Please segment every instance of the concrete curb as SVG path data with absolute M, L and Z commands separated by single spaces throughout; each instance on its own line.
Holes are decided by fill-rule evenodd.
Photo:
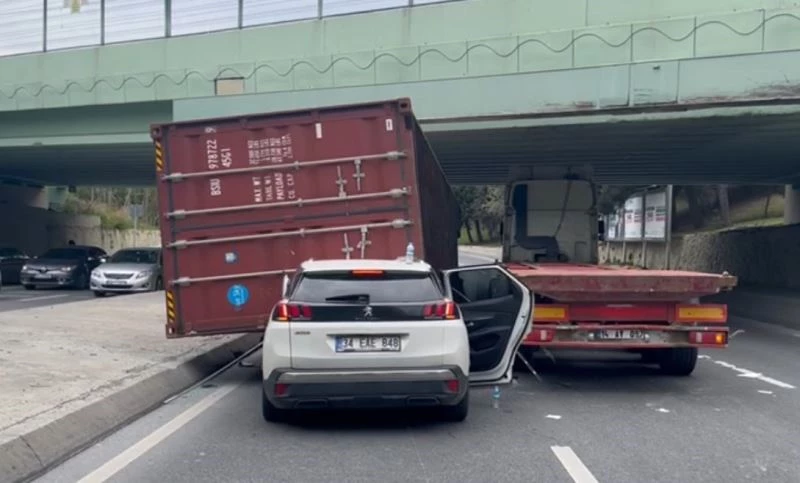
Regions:
M 256 345 L 260 341 L 261 334 L 249 334 L 231 341 L 182 364 L 176 368 L 165 370 L 127 388 L 24 435 L 0 445 L 0 482 L 5 483 L 28 481 L 60 463 L 116 430 L 159 406 L 166 399 L 208 376 Z

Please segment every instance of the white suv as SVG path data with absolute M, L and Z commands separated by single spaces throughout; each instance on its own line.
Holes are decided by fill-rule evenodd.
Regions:
M 514 355 L 522 339 L 530 329 L 531 299 L 529 291 L 499 266 L 470 267 L 444 272 L 444 283 L 427 262 L 363 260 L 308 261 L 302 264 L 293 279 L 284 289 L 284 298 L 274 307 L 265 333 L 262 352 L 263 391 L 262 398 L 263 417 L 268 421 L 282 421 L 290 410 L 335 408 L 400 407 L 437 407 L 449 421 L 463 421 L 469 412 L 469 385 L 510 383 Z M 466 294 L 484 292 L 487 296 L 473 303 Z M 451 292 L 463 303 L 456 307 Z

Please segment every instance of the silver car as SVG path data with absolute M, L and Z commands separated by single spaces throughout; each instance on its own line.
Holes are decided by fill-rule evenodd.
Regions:
M 94 269 L 91 274 L 90 287 L 96 297 L 102 297 L 109 293 L 127 293 L 163 290 L 162 265 L 162 254 L 160 248 L 127 248 L 118 251 L 105 263 Z

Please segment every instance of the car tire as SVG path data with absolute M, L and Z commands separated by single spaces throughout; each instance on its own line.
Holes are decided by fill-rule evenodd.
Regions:
M 95 291 L 93 292 L 94 296 L 99 298 L 101 297 L 105 297 L 106 295 L 106 293 L 101 291 Z
M 450 422 L 463 422 L 467 418 L 469 410 L 469 390 L 467 392 L 458 404 L 443 408 L 443 420 Z
M 262 415 L 265 421 L 272 423 L 278 423 L 286 421 L 288 418 L 288 411 L 286 410 L 275 407 L 267 398 L 262 389 Z
M 90 288 L 89 287 L 89 283 L 88 278 L 85 274 L 81 273 L 75 281 L 73 288 L 77 290 L 81 290 Z
M 30 284 L 26 284 L 25 286 L 24 284 L 24 289 L 27 290 L 35 290 L 35 285 Z
M 667 349 L 663 352 L 659 362 L 660 368 L 662 372 L 668 375 L 679 376 L 688 376 L 694 371 L 698 358 L 698 349 L 693 347 L 687 348 L 679 348 Z
M 163 282 L 162 278 L 158 277 L 156 281 L 154 287 L 153 291 L 159 291 L 163 290 Z

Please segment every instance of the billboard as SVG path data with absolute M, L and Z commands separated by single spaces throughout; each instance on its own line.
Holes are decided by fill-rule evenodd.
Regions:
M 627 199 L 624 204 L 624 214 L 623 231 L 625 240 L 640 240 L 642 237 L 642 213 L 643 197 L 639 195 Z
M 661 191 L 646 194 L 645 203 L 645 212 L 644 237 L 648 240 L 666 240 L 667 216 L 667 207 L 666 192 Z

